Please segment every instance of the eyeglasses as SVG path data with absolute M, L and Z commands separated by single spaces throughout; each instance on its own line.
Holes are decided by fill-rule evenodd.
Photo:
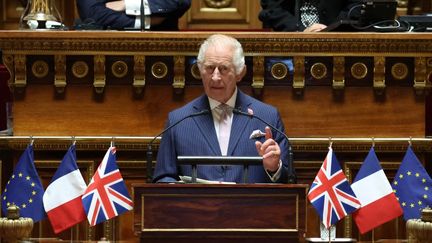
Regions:
M 219 72 L 221 75 L 225 75 L 232 71 L 233 69 L 233 68 L 232 64 L 227 65 L 223 64 L 218 64 L 220 65 L 214 64 L 208 64 L 204 63 L 203 66 L 204 69 L 206 73 L 211 74 L 213 74 L 216 68 L 217 68 Z

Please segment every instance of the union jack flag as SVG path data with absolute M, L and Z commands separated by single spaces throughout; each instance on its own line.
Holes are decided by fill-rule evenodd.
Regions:
M 130 197 L 125 184 L 116 163 L 116 151 L 115 147 L 110 147 L 106 153 L 102 161 L 90 182 L 82 197 L 83 206 L 87 215 L 87 218 L 91 226 L 93 226 L 101 222 L 108 220 L 133 208 L 133 203 Z
M 356 197 L 347 180 L 331 147 L 316 177 L 311 186 L 311 188 L 308 194 L 308 198 L 320 216 L 323 224 L 327 229 L 348 214 L 361 207 L 360 201 Z

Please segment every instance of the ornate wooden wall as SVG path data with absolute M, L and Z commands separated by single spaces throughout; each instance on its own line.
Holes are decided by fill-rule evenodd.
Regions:
M 180 19 L 179 26 L 181 30 L 208 30 L 212 29 L 223 30 L 258 30 L 262 28 L 262 23 L 258 20 L 258 15 L 261 8 L 259 0 L 226 0 L 222 1 L 218 0 L 193 0 L 190 10 Z M 25 6 L 26 0 L 0 0 L 0 29 L 18 29 L 19 18 Z M 399 0 L 398 15 L 415 14 L 423 14 L 432 11 L 432 5 L 430 1 L 410 0 Z M 73 28 L 74 21 L 79 17 L 76 8 L 75 0 L 56 0 L 56 5 L 63 19 L 64 24 L 69 28 Z
M 71 142 L 70 136 L 81 136 L 77 143 L 79 165 L 85 177 L 89 178 L 105 153 L 112 138 L 118 136 L 134 136 L 130 138 L 116 138 L 118 163 L 128 185 L 146 180 L 145 150 L 150 139 L 161 131 L 168 112 L 184 104 L 203 92 L 194 62 L 200 42 L 208 36 L 209 32 L 160 33 L 98 32 L 34 32 L 2 31 L 0 35 L 0 48 L 4 51 L 3 61 L 12 75 L 9 84 L 14 94 L 14 137 L 0 138 L 0 159 L 3 163 L 2 186 L 8 178 L 16 161 L 28 142 L 28 136 L 49 136 L 35 139 L 36 166 L 46 186 Z M 353 178 L 372 144 L 371 137 L 376 137 L 376 150 L 388 177 L 392 179 L 407 147 L 409 136 L 414 137 L 413 145 L 417 154 L 431 172 L 432 143 L 424 136 L 431 136 L 431 115 L 427 110 L 431 105 L 432 49 L 429 33 L 380 34 L 376 33 L 268 33 L 236 32 L 231 34 L 241 41 L 245 49 L 248 73 L 239 85 L 242 90 L 278 107 L 294 146 L 295 165 L 300 183 L 310 184 L 322 162 L 329 144 L 328 137 L 333 137 L 333 147 L 349 178 Z M 132 212 L 91 229 L 84 223 L 59 236 L 63 239 L 86 240 L 97 239 L 104 236 L 112 240 L 137 240 L 132 228 Z M 360 236 L 348 217 L 338 225 L 338 235 L 364 240 L 405 237 L 403 220 L 396 220 L 379 228 L 374 232 Z M 318 236 L 318 216 L 310 206 L 308 212 L 308 237 Z M 35 228 L 34 237 L 54 237 L 48 222 L 44 221 Z

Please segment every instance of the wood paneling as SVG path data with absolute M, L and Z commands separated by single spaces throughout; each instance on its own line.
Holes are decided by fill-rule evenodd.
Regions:
M 138 136 L 142 135 L 155 136 L 163 128 L 168 112 L 183 105 L 201 94 L 204 90 L 199 86 L 187 87 L 180 99 L 173 92 L 170 86 L 151 86 L 146 88 L 145 95 L 140 99 L 133 99 L 133 90 L 127 86 L 111 86 L 106 89 L 103 100 L 94 101 L 92 87 L 88 86 L 68 86 L 64 99 L 57 100 L 54 95 L 54 88 L 41 85 L 29 85 L 26 89 L 26 96 L 21 100 L 16 100 L 14 104 L 14 134 L 19 136 L 34 135 L 61 135 L 66 136 L 73 135 L 78 136 L 89 135 Z M 266 87 L 262 100 L 278 108 L 284 121 L 288 136 L 299 137 L 307 136 L 316 137 L 410 137 L 424 137 L 425 125 L 423 118 L 425 114 L 424 102 L 417 100 L 410 88 L 396 87 L 389 87 L 385 95 L 386 102 L 375 100 L 372 88 L 346 88 L 343 101 L 334 100 L 332 89 L 328 87 L 313 87 L 306 90 L 303 97 L 299 99 L 289 87 Z M 240 87 L 247 93 L 252 93 L 250 87 Z
M 180 29 L 191 30 L 209 30 L 213 29 L 222 30 L 254 30 L 262 29 L 262 23 L 258 20 L 258 15 L 261 8 L 259 0 L 249 0 L 247 1 L 239 0 L 217 1 L 207 0 L 196 0 L 192 2 L 190 10 L 181 18 L 179 23 Z
M 183 105 L 203 92 L 199 78 L 193 76 L 193 62 L 200 44 L 211 32 L 76 32 L 72 31 L 50 32 L 1 31 L 0 46 L 4 53 L 4 62 L 11 74 L 10 84 L 14 95 L 14 137 L 0 139 L 0 159 L 5 166 L 2 170 L 3 186 L 29 139 L 16 136 L 45 135 L 69 137 L 35 141 L 35 156 L 38 168 L 46 185 L 54 170 L 70 143 L 69 136 L 95 136 L 77 142 L 77 159 L 86 164 L 82 172 L 91 175 L 89 164 L 96 168 L 108 147 L 112 136 L 140 136 L 130 141 L 116 141 L 119 166 L 129 189 L 132 183 L 144 182 L 147 178 L 145 154 L 149 141 L 162 130 L 168 112 Z M 299 183 L 310 184 L 322 163 L 329 143 L 326 138 L 342 137 L 333 143 L 333 148 L 350 180 L 355 176 L 372 143 L 371 137 L 382 137 L 390 140 L 377 141 L 375 149 L 390 180 L 394 175 L 406 149 L 409 137 L 422 138 L 431 131 L 429 110 L 431 105 L 430 87 L 432 47 L 430 34 L 332 33 L 282 33 L 226 32 L 240 39 L 244 47 L 249 72 L 239 86 L 244 91 L 278 108 L 293 144 L 295 165 Z M 104 236 L 111 240 L 139 240 L 133 232 L 133 213 L 128 213 L 86 231 L 87 223 L 81 223 L 72 240 L 96 240 Z M 354 237 L 361 240 L 405 238 L 404 220 L 398 219 L 380 227 L 372 234 L 359 235 L 350 217 L 337 224 L 337 236 L 342 237 Z M 432 145 L 429 140 L 416 140 L 413 144 L 416 153 L 430 172 Z M 312 206 L 308 205 L 306 237 L 317 237 L 319 233 L 318 217 Z M 84 77 L 73 76 L 73 67 L 77 62 L 88 65 L 88 74 Z M 117 78 L 111 70 L 118 61 L 130 71 L 122 78 Z M 34 233 L 36 237 L 55 237 L 50 230 L 47 221 Z M 154 71 L 166 70 L 168 75 L 157 79 Z M 279 80 L 277 75 L 285 69 L 276 67 L 286 67 L 287 74 Z M 38 77 L 38 70 L 47 71 L 45 76 Z M 144 86 L 133 86 L 138 79 Z M 366 138 L 350 142 L 352 137 Z M 157 152 L 156 143 L 152 166 Z M 66 234 L 61 237 L 67 240 L 70 234 Z M 153 69 L 155 62 L 160 66 Z

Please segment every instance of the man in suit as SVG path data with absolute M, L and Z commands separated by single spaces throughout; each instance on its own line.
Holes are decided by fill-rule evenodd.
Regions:
M 294 31 L 317 32 L 323 30 L 329 25 L 339 20 L 346 19 L 356 19 L 360 16 L 361 0 L 261 0 L 262 11 L 259 14 L 259 18 L 263 23 L 263 28 L 271 28 L 276 31 Z
M 273 131 L 258 119 L 232 112 L 234 108 L 240 109 L 263 119 L 281 131 L 285 130 L 278 111 L 273 107 L 248 96 L 237 88 L 237 83 L 241 81 L 246 72 L 245 60 L 241 44 L 235 39 L 229 36 L 217 34 L 211 36 L 202 44 L 197 58 L 197 62 L 203 84 L 205 94 L 197 98 L 184 106 L 169 113 L 166 127 L 191 114 L 206 110 L 211 111 L 203 115 L 187 118 L 163 134 L 158 154 L 156 167 L 153 178 L 154 182 L 174 182 L 180 180 L 179 175 L 191 176 L 191 166 L 177 166 L 177 156 L 263 156 L 263 164 L 258 166 L 249 166 L 248 182 L 255 183 L 286 182 L 289 159 L 289 143 L 282 134 Z M 243 166 L 208 166 L 198 166 L 197 178 L 208 180 L 241 183 L 243 176 Z M 257 139 L 251 139 L 250 135 L 254 132 L 263 135 Z M 229 140 L 228 146 L 223 146 L 223 139 Z M 229 124 L 224 124 L 225 120 Z
M 90 23 L 104 29 L 141 29 L 141 19 L 140 14 L 141 0 L 77 0 L 78 11 L 82 22 L 85 23 Z M 192 0 L 144 0 L 144 29 L 153 30 L 178 30 L 178 20 L 189 8 Z

